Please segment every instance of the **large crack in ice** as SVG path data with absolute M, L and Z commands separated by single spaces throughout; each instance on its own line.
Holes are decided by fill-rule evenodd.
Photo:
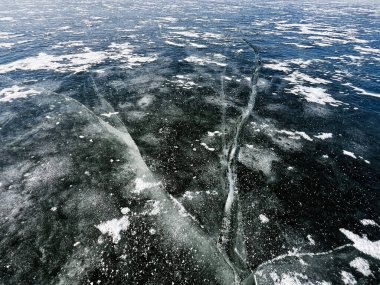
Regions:
M 228 193 L 224 208 L 224 216 L 220 231 L 219 246 L 224 253 L 225 258 L 234 270 L 235 276 L 235 284 L 241 284 L 241 276 L 246 274 L 247 269 L 246 262 L 240 253 L 244 250 L 244 242 L 239 242 L 239 239 L 242 240 L 242 230 L 240 205 L 238 195 L 236 164 L 240 148 L 240 141 L 242 136 L 242 132 L 254 108 L 258 91 L 257 85 L 259 77 L 259 72 L 261 68 L 261 61 L 258 49 L 245 39 L 242 40 L 253 50 L 255 58 L 255 63 L 251 78 L 250 87 L 251 89 L 248 103 L 236 123 L 232 141 L 227 149 L 225 137 L 223 143 L 224 158 L 226 165 L 226 188 Z M 223 104 L 222 117 L 223 137 L 225 136 L 226 121 L 225 123 L 226 106 L 225 101 L 226 99 L 223 78 L 222 76 L 222 96 Z

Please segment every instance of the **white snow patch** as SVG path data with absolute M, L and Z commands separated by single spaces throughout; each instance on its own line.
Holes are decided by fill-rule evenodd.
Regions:
M 203 66 L 207 65 L 212 64 L 223 67 L 224 67 L 228 64 L 220 62 L 221 57 L 219 57 L 216 55 L 215 54 L 212 58 L 211 56 L 200 57 L 193 55 L 186 57 L 184 60 L 191 63 L 197 64 Z
M 342 271 L 341 274 L 341 278 L 344 284 L 349 285 L 353 285 L 357 284 L 357 282 L 353 275 L 351 273 L 344 271 Z
M 324 140 L 330 138 L 332 138 L 332 133 L 321 133 L 318 135 L 314 135 L 314 137 Z
M 301 137 L 309 141 L 313 141 L 313 139 L 308 135 L 304 132 L 300 131 L 291 132 L 293 131 L 281 130 L 279 131 L 277 130 L 278 133 L 280 133 L 288 135 L 289 138 L 294 139 L 300 139 Z
M 324 105 L 328 104 L 332 106 L 337 106 L 341 104 L 342 104 L 342 102 L 334 99 L 327 93 L 326 94 L 326 89 L 318 87 L 311 87 L 299 85 L 297 85 L 292 88 L 288 90 L 294 94 L 304 96 L 306 101 L 319 104 Z
M 278 71 L 281 71 L 287 73 L 291 71 L 290 67 L 289 67 L 288 63 L 284 62 L 276 62 L 274 63 L 269 63 L 264 65 L 264 67 L 270 69 Z
M 123 215 L 125 215 L 130 212 L 130 209 L 128 207 L 124 207 L 120 209 L 120 210 Z
M 356 155 L 352 152 L 345 150 L 343 150 L 343 154 L 347 156 L 349 156 L 355 159 L 357 159 Z
M 360 222 L 365 226 L 376 226 L 380 227 L 379 226 L 375 221 L 368 219 L 362 219 Z
M 120 232 L 123 231 L 127 230 L 130 224 L 128 216 L 124 216 L 119 219 L 113 219 L 102 223 L 96 226 L 95 227 L 100 230 L 101 233 L 109 235 L 112 239 L 114 244 L 117 244 L 120 240 L 121 239 Z
M 35 95 L 40 94 L 40 92 L 36 90 L 18 86 L 14 84 L 14 86 L 7 88 L 4 89 L 0 91 L 0 101 L 3 102 L 10 102 L 16 99 L 22 98 L 26 98 L 26 97 Z
M 348 230 L 341 228 L 340 231 L 349 239 L 353 242 L 354 242 L 353 246 L 358 250 L 379 260 L 380 260 L 380 240 L 378 241 L 370 241 L 366 236 L 360 237 L 361 236 L 355 234 Z
M 350 262 L 350 266 L 354 268 L 359 272 L 365 276 L 369 276 L 372 275 L 368 261 L 360 257 L 358 257 L 356 258 Z

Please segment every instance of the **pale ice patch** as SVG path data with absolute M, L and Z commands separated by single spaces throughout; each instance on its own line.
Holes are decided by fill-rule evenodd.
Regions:
M 327 139 L 332 138 L 332 133 L 321 133 L 318 135 L 314 135 L 314 137 L 324 140 Z
M 319 104 L 324 105 L 328 104 L 332 106 L 338 106 L 342 104 L 342 102 L 334 99 L 327 92 L 326 94 L 326 89 L 318 87 L 311 87 L 299 85 L 289 89 L 289 91 L 294 94 L 304 96 L 304 97 L 306 101 Z
M 372 275 L 368 261 L 360 257 L 358 257 L 356 258 L 350 262 L 350 266 L 353 268 L 354 268 L 359 272 L 365 276 L 369 276 Z
M 341 274 L 341 278 L 344 284 L 349 285 L 353 285 L 357 284 L 357 282 L 353 275 L 351 273 L 344 271 L 342 271 Z
M 288 81 L 294 84 L 299 84 L 300 81 L 304 82 L 308 82 L 312 84 L 327 84 L 332 82 L 324 79 L 312 77 L 306 74 L 302 73 L 298 71 L 295 71 L 285 78 Z
M 3 102 L 10 102 L 16 99 L 23 98 L 40 94 L 40 92 L 36 90 L 18 86 L 14 84 L 14 86 L 8 88 L 4 88 L 4 89 L 0 91 L 0 101 Z
M 269 274 L 269 275 L 273 281 L 273 285 L 313 285 L 311 284 L 320 285 L 327 285 L 331 284 L 331 283 L 324 281 L 316 281 L 316 283 L 313 283 L 309 281 L 309 277 L 303 274 L 296 272 L 283 273 L 280 277 L 275 271 L 274 271 Z
M 103 61 L 106 59 L 106 54 L 103 52 L 96 52 L 86 48 L 86 51 L 81 53 L 74 54 L 60 55 L 51 55 L 44 53 L 40 53 L 36 56 L 29 57 L 12 62 L 6 64 L 0 65 L 0 73 L 6 73 L 11 71 L 20 70 L 28 70 L 32 71 L 39 70 L 54 70 L 58 72 L 78 72 L 86 70 L 90 68 L 90 67 Z
M 10 48 L 15 45 L 13 44 L 15 43 L 0 43 L 0 48 Z
M 130 224 L 129 218 L 126 216 L 124 216 L 119 219 L 113 219 L 102 223 L 96 226 L 95 226 L 102 234 L 106 234 L 110 236 L 112 239 L 114 244 L 117 244 L 120 240 L 121 239 L 120 232 L 123 231 L 127 230 L 129 228 Z
M 272 63 L 268 63 L 264 65 L 264 67 L 270 69 L 278 71 L 282 71 L 286 73 L 290 72 L 291 70 L 291 69 L 288 64 L 289 63 L 283 62 L 276 62 Z
M 269 218 L 265 215 L 264 214 L 260 214 L 259 216 L 260 222 L 264 224 L 269 222 Z
M 196 48 L 202 49 L 207 48 L 207 46 L 202 44 L 194 43 L 190 42 L 189 45 Z
M 376 97 L 380 98 L 380 93 L 369 92 L 361 88 L 355 86 L 350 83 L 344 83 L 346 84 L 342 84 L 350 87 L 353 89 L 359 93 L 359 94 L 363 95 Z
M 202 37 L 204 38 L 213 39 L 222 39 L 225 37 L 221 34 L 219 34 L 208 32 L 205 33 L 204 32 Z
M 186 57 L 184 60 L 191 63 L 197 64 L 203 66 L 212 64 L 223 67 L 227 66 L 227 64 L 223 62 L 221 62 L 221 57 L 215 55 L 213 56 L 207 56 L 201 57 L 193 55 Z
M 199 34 L 193 31 L 174 31 L 176 32 L 172 32 L 172 34 L 180 35 L 186 37 L 198 38 L 200 37 Z
M 16 20 L 12 17 L 6 16 L 8 17 L 2 17 L 1 16 L 0 21 L 6 21 L 13 22 Z
M 349 239 L 354 243 L 353 246 L 358 250 L 370 256 L 379 260 L 380 260 L 380 240 L 378 241 L 371 241 L 365 236 L 361 237 L 348 230 L 341 228 L 340 231 Z
M 352 152 L 345 150 L 343 150 L 343 154 L 347 156 L 349 156 L 355 159 L 357 159 L 356 155 Z
M 296 47 L 304 49 L 311 48 L 313 48 L 313 46 L 300 44 L 296 43 L 286 43 L 284 44 L 291 45 L 296 46 Z
M 376 48 L 368 47 L 369 46 L 364 47 L 360 46 L 356 46 L 353 48 L 361 53 L 366 54 L 380 54 L 380 49 Z
M 145 181 L 141 178 L 136 178 L 135 183 L 135 189 L 131 191 L 134 193 L 139 194 L 143 191 L 151 188 L 159 186 L 162 183 L 160 182 L 149 182 Z
M 0 32 L 0 39 L 9 39 L 16 38 L 22 36 L 21 34 L 10 33 L 6 32 Z
M 185 89 L 191 89 L 197 86 L 198 86 L 189 76 L 181 75 L 176 75 L 174 80 L 170 81 L 173 83 Z
M 177 43 L 172 41 L 166 40 L 165 43 L 169 45 L 180 47 L 185 47 L 185 45 L 183 44 Z

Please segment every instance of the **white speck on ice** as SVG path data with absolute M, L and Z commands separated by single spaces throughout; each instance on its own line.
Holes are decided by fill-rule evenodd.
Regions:
M 120 232 L 123 231 L 127 230 L 130 224 L 128 216 L 124 216 L 119 219 L 113 219 L 102 223 L 96 226 L 95 227 L 100 230 L 101 234 L 108 234 L 111 238 L 112 236 L 113 243 L 117 244 L 120 240 L 121 239 Z
M 79 241 L 75 243 L 74 244 L 73 246 L 75 247 L 79 245 L 81 243 Z
M 57 209 L 57 207 L 52 207 L 50 210 L 53 212 L 55 212 Z
M 260 214 L 259 217 L 259 218 L 262 224 L 263 223 L 264 224 L 269 222 L 269 220 L 264 214 Z
M 152 229 L 149 229 L 149 233 L 152 235 L 156 234 L 156 230 L 154 228 L 150 228 Z
M 350 266 L 354 268 L 359 272 L 365 276 L 369 276 L 372 275 L 368 261 L 360 257 L 358 257 L 356 258 L 350 262 Z
M 361 236 L 355 234 L 348 230 L 341 228 L 340 231 L 349 239 L 354 243 L 353 246 L 358 250 L 379 260 L 380 260 L 380 240 L 378 241 L 370 241 L 366 236 L 360 237 Z

